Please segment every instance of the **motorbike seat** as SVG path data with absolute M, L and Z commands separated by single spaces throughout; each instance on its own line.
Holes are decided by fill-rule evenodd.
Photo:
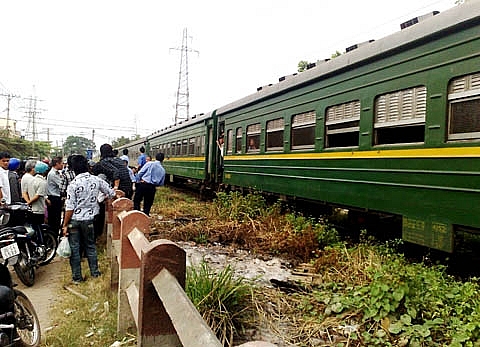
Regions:
M 21 234 L 26 235 L 27 233 L 27 229 L 23 226 L 16 226 L 12 227 L 6 227 L 1 229 L 0 232 L 0 237 L 5 234 L 8 233 L 13 233 L 19 235 L 17 234 L 23 235 Z
M 17 234 L 27 234 L 27 229 L 23 226 L 13 226 L 15 227 L 11 227 L 14 233 Z

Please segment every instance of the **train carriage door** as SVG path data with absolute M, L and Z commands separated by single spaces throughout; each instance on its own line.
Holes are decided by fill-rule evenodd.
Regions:
M 215 160 L 216 158 L 216 181 L 220 184 L 223 180 L 224 162 L 224 156 L 226 153 L 226 149 L 225 126 L 225 122 L 220 122 L 218 125 L 218 133 L 216 137 L 216 144 L 217 148 L 216 155 Z
M 207 155 L 207 164 L 206 162 L 207 168 L 207 178 L 211 180 L 212 174 L 212 165 L 214 161 L 214 155 L 215 151 L 213 151 L 213 129 L 210 125 L 208 128 L 208 137 L 207 142 L 208 140 Z

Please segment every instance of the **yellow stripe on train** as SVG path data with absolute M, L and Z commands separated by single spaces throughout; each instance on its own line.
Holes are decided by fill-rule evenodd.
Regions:
M 281 153 L 277 154 L 261 154 L 229 155 L 225 156 L 224 160 L 250 160 L 273 159 L 346 159 L 388 158 L 430 158 L 435 157 L 440 158 L 463 157 L 480 157 L 480 147 L 450 147 L 446 148 L 409 149 L 398 149 L 359 151 L 326 152 L 316 153 L 293 153 L 285 154 Z

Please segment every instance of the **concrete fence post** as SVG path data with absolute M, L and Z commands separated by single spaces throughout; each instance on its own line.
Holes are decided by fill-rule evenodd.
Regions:
M 136 328 L 136 326 L 128 300 L 126 290 L 133 282 L 138 289 L 140 277 L 140 261 L 128 238 L 128 236 L 135 228 L 145 234 L 150 232 L 150 220 L 148 216 L 142 212 L 133 210 L 128 212 L 122 212 L 118 217 L 120 224 L 120 239 L 118 295 L 117 330 L 120 334 L 125 334 L 129 328 Z
M 152 280 L 164 269 L 168 270 L 176 279 L 182 288 L 185 289 L 186 271 L 186 255 L 185 251 L 174 243 L 168 240 L 156 240 L 145 247 L 142 252 L 139 293 L 139 314 L 138 318 L 139 340 L 139 345 L 148 347 L 153 346 L 157 346 L 174 347 L 182 345 L 168 313 L 159 297 Z
M 118 290 L 119 270 L 119 265 L 117 257 L 118 257 L 120 249 L 120 221 L 117 216 L 122 212 L 133 210 L 133 203 L 131 200 L 124 198 L 116 199 L 112 204 L 106 204 L 107 212 L 106 210 L 107 230 L 107 258 L 110 259 L 110 289 L 114 291 Z

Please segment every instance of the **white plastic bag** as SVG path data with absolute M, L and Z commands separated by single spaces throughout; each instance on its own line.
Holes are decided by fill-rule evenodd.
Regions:
M 66 236 L 62 237 L 57 249 L 57 254 L 61 257 L 65 258 L 69 258 L 71 255 L 71 249 L 69 244 L 68 237 L 64 237 Z

